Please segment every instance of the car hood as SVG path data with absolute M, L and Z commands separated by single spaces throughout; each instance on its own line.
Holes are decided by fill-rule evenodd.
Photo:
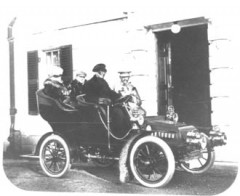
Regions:
M 194 130 L 197 128 L 192 125 L 187 125 L 184 123 L 179 123 L 181 122 L 174 123 L 173 121 L 165 120 L 165 117 L 161 116 L 149 116 L 145 117 L 145 123 L 148 125 L 150 125 L 153 131 L 162 131 L 179 132 L 185 132 L 189 131 Z

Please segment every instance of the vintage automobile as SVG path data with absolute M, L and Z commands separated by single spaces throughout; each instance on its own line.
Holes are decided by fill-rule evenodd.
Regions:
M 226 135 L 215 127 L 202 129 L 195 126 L 177 122 L 177 117 L 175 112 L 172 119 L 159 116 L 145 116 L 140 112 L 135 111 L 131 112 L 128 104 L 130 96 L 121 97 L 116 103 L 105 102 L 103 98 L 99 104 L 82 102 L 77 110 L 65 107 L 55 100 L 44 94 L 42 90 L 36 92 L 40 114 L 51 126 L 53 131 L 42 136 L 36 147 L 36 155 L 39 156 L 40 165 L 45 174 L 51 177 L 61 177 L 66 174 L 70 167 L 75 162 L 81 162 L 90 160 L 97 165 L 103 167 L 109 167 L 118 161 L 120 173 L 123 172 L 121 165 L 126 167 L 130 177 L 130 181 L 133 177 L 142 185 L 148 187 L 162 187 L 169 183 L 177 167 L 194 174 L 198 174 L 206 172 L 213 165 L 215 158 L 214 147 L 226 144 Z M 111 118 L 111 112 L 113 107 L 121 107 L 127 111 L 128 118 L 131 119 L 132 127 L 123 133 L 116 133 Z

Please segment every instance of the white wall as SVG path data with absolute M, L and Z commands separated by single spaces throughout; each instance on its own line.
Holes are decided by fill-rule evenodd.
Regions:
M 211 96 L 216 97 L 221 96 L 229 98 L 216 98 L 212 99 L 212 108 L 213 112 L 212 117 L 213 124 L 219 124 L 223 126 L 229 126 L 230 122 L 229 117 L 222 115 L 225 112 L 229 113 L 230 96 L 232 89 L 234 83 L 232 75 L 233 71 L 236 67 L 233 60 L 233 43 L 235 38 L 232 28 L 234 10 L 232 10 L 230 15 L 219 19 L 219 12 L 224 8 L 219 5 L 216 12 L 212 12 L 212 6 L 200 11 L 198 8 L 187 10 L 182 11 L 182 7 L 174 8 L 171 12 L 178 10 L 180 12 L 175 12 L 174 16 L 169 17 L 169 12 L 158 12 L 157 17 L 152 15 L 152 19 L 142 12 L 130 13 L 128 20 L 109 22 L 61 30 L 51 30 L 31 36 L 22 35 L 19 27 L 19 44 L 16 38 L 16 48 L 20 49 L 16 57 L 16 62 L 26 65 L 26 51 L 38 49 L 42 60 L 39 66 L 42 73 L 45 68 L 44 53 L 40 53 L 44 49 L 58 47 L 58 46 L 72 44 L 73 48 L 73 70 L 81 69 L 87 72 L 87 78 L 91 78 L 92 74 L 92 67 L 96 64 L 101 62 L 107 64 L 108 72 L 106 78 L 112 88 L 118 78 L 117 72 L 123 70 L 128 70 L 133 71 L 133 74 L 139 74 L 144 76 L 137 76 L 132 78 L 132 82 L 135 83 L 141 94 L 144 101 L 143 105 L 146 109 L 149 115 L 155 115 L 157 112 L 157 90 L 156 83 L 157 79 L 156 70 L 156 55 L 154 37 L 153 33 L 146 31 L 143 26 L 149 24 L 168 22 L 196 17 L 202 17 L 209 18 L 210 22 L 208 31 L 210 44 L 209 46 L 210 52 L 210 69 L 212 69 L 211 76 Z M 27 108 L 21 103 L 26 103 L 26 90 L 27 80 L 20 87 L 16 87 L 16 93 L 22 95 L 17 101 L 22 107 L 19 112 L 19 116 L 21 113 L 27 113 Z M 21 75 L 16 75 L 16 81 L 22 81 L 26 80 L 26 72 L 22 72 Z M 222 66 L 229 67 L 228 71 L 215 69 Z M 40 86 L 44 79 L 41 73 Z M 17 69 L 22 70 L 22 65 L 18 65 Z M 222 73 L 227 80 L 222 80 Z M 219 39 L 224 41 L 213 41 Z M 218 107 L 222 105 L 226 107 Z M 230 10 L 227 10 L 229 14 Z
M 2 77 L 3 81 L 8 81 L 8 45 L 6 37 L 6 30 L 8 24 L 15 14 L 19 14 L 14 31 L 15 42 L 16 92 L 18 96 L 16 100 L 16 106 L 18 110 L 16 117 L 16 129 L 20 129 L 24 132 L 33 134 L 32 126 L 36 128 L 36 132 L 40 131 L 39 127 L 35 126 L 39 119 L 32 117 L 22 117 L 27 115 L 27 61 L 26 51 L 38 49 L 39 50 L 62 45 L 73 44 L 73 61 L 74 69 L 79 68 L 86 70 L 89 79 L 92 74 L 91 69 L 97 63 L 101 62 L 106 63 L 108 70 L 107 79 L 112 87 L 117 77 L 116 72 L 121 69 L 130 69 L 139 74 L 143 74 L 146 76 L 136 76 L 133 81 L 139 89 L 144 100 L 143 105 L 147 110 L 149 115 L 156 114 L 157 110 L 156 81 L 156 60 L 154 36 L 151 32 L 147 32 L 143 30 L 143 26 L 153 24 L 173 21 L 198 17 L 205 17 L 210 19 L 209 30 L 209 40 L 224 39 L 228 39 L 225 41 L 211 44 L 209 47 L 210 51 L 210 68 L 214 68 L 220 66 L 226 66 L 232 69 L 216 70 L 211 72 L 211 95 L 216 96 L 221 95 L 231 97 L 214 99 L 212 103 L 214 113 L 212 114 L 213 124 L 219 124 L 232 130 L 228 133 L 237 131 L 237 125 L 238 119 L 237 112 L 239 108 L 239 93 L 235 92 L 239 89 L 239 77 L 238 52 L 239 34 L 238 7 L 232 2 L 214 1 L 188 2 L 178 1 L 173 3 L 169 1 L 163 4 L 158 2 L 139 3 L 124 7 L 119 7 L 120 12 L 114 15 L 120 16 L 119 13 L 127 10 L 138 10 L 130 18 L 128 22 L 114 22 L 115 25 L 107 23 L 96 25 L 81 27 L 70 30 L 56 31 L 57 28 L 63 25 L 78 25 L 79 21 L 89 22 L 109 11 L 109 7 L 105 8 L 105 12 L 99 12 L 94 15 L 97 9 L 80 13 L 79 8 L 73 6 L 61 7 L 57 7 L 54 11 L 49 7 L 45 7 L 38 6 L 38 9 L 27 9 L 17 10 L 19 4 L 15 5 L 14 9 L 9 9 L 2 12 L 7 20 L 4 24 L 4 31 L 1 44 L 4 48 L 3 62 L 5 62 L 6 68 Z M 8 135 L 9 128 L 9 89 L 5 88 L 3 97 L 5 101 L 3 105 L 5 124 L 6 135 Z M 46 77 L 44 77 L 44 61 L 41 61 L 39 65 L 41 69 L 40 85 Z M 60 18 L 63 10 L 67 13 L 62 19 Z M 30 37 L 33 32 L 42 32 L 39 34 Z M 139 51 L 133 51 L 139 47 L 145 50 Z M 39 52 L 40 57 L 44 59 L 44 53 Z M 114 11 L 113 9 L 110 16 L 113 16 Z M 87 15 L 91 15 L 91 17 L 83 18 Z M 100 17 L 106 19 L 111 17 Z

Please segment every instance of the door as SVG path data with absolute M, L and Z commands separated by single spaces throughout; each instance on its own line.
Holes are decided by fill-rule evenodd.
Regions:
M 167 105 L 173 104 L 177 113 L 179 114 L 179 121 L 189 123 L 200 126 L 211 126 L 211 110 L 210 87 L 209 89 L 210 81 L 210 75 L 208 57 L 209 57 L 208 48 L 207 25 L 197 25 L 197 26 L 182 28 L 179 34 L 173 34 L 170 30 L 156 33 L 158 44 L 158 60 L 159 89 L 158 96 L 159 106 L 158 110 L 160 115 L 164 115 L 166 112 Z

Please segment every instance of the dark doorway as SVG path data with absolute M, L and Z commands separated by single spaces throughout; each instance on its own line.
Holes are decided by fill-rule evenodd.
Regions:
M 189 123 L 200 126 L 211 126 L 211 106 L 210 91 L 209 87 L 210 83 L 209 60 L 207 25 L 199 25 L 197 26 L 182 28 L 178 34 L 174 34 L 169 30 L 155 33 L 157 38 L 158 48 L 158 74 L 159 78 L 158 99 L 158 111 L 160 115 L 165 115 L 167 106 L 170 105 L 174 105 L 176 111 L 179 115 L 179 121 Z

